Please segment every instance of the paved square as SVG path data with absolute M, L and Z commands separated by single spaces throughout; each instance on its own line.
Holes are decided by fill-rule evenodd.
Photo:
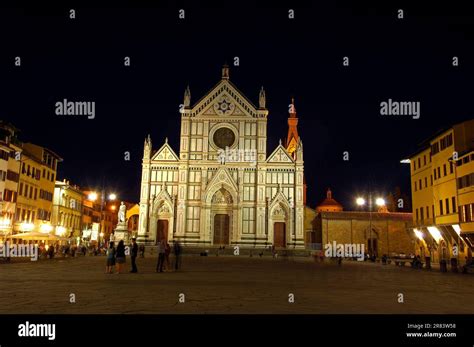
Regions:
M 201 257 L 197 256 L 183 256 L 183 271 L 166 273 L 155 273 L 156 257 L 138 258 L 139 274 L 129 274 L 129 259 L 127 259 L 127 273 L 118 275 L 105 274 L 105 257 L 85 257 L 18 263 L 0 264 L 0 313 L 167 313 L 296 313 L 311 314 L 334 313 L 474 313 L 474 298 L 472 294 L 474 275 L 422 271 L 370 263 L 344 262 L 340 268 L 335 264 L 325 264 L 315 263 L 308 258 L 279 259 L 242 256 Z M 71 304 L 68 298 L 71 293 L 76 294 L 76 304 Z M 404 304 L 397 302 L 397 293 L 404 294 Z M 185 293 L 185 303 L 178 303 L 179 293 Z M 295 303 L 288 303 L 289 293 L 295 294 Z

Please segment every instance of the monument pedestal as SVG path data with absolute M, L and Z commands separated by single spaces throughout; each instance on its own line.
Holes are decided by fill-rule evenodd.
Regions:
M 119 244 L 117 243 L 121 240 L 123 240 L 125 244 L 128 244 L 129 243 L 130 233 L 128 229 L 127 225 L 123 224 L 119 224 L 114 231 L 115 240 L 115 244 Z

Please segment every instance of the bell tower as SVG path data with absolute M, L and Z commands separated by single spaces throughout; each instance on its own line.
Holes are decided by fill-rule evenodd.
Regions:
M 292 98 L 291 103 L 289 108 L 288 129 L 288 133 L 286 141 L 285 146 L 289 154 L 295 159 L 298 146 L 299 138 L 297 127 L 298 121 L 296 110 L 294 103 L 294 98 Z

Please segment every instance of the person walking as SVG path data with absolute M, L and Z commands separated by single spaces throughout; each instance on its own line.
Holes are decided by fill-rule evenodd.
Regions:
M 116 250 L 114 246 L 114 242 L 110 242 L 109 245 L 109 247 L 107 251 L 106 268 L 106 273 L 111 274 L 113 273 L 113 269 L 115 266 L 116 260 L 115 262 Z
M 164 240 L 161 240 L 158 245 L 158 260 L 156 272 L 163 272 L 163 268 L 165 257 L 165 255 L 166 249 Z
M 126 264 L 125 252 L 125 248 L 123 240 L 120 240 L 117 247 L 116 253 L 116 257 L 117 273 L 118 274 L 122 273 L 125 262 Z
M 49 245 L 48 252 L 49 258 L 52 259 L 54 258 L 55 253 L 55 249 L 53 245 Z
M 138 271 L 136 264 L 136 260 L 138 253 L 138 246 L 135 238 L 133 238 L 131 239 L 132 243 L 131 250 L 130 256 L 131 254 L 131 264 L 132 268 L 130 272 L 133 273 L 137 273 Z
M 171 271 L 170 260 L 169 261 L 169 256 L 171 252 L 171 246 L 166 241 L 165 246 L 165 272 L 167 272 Z
M 180 241 L 174 240 L 173 248 L 175 257 L 175 271 L 179 270 L 179 269 L 181 265 L 181 246 L 179 242 Z

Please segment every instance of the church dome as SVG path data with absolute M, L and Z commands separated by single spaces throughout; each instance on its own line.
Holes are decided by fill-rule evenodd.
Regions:
M 316 212 L 339 212 L 343 210 L 343 206 L 334 199 L 332 197 L 332 193 L 330 189 L 328 187 L 327 192 L 326 200 L 325 198 L 316 208 Z

